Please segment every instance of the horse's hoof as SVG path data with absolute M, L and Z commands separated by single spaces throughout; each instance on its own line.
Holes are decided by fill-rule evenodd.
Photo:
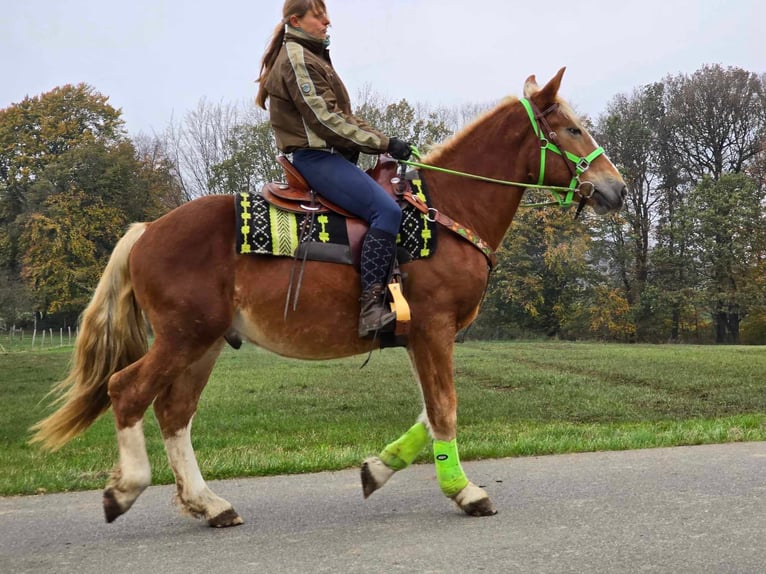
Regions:
M 110 488 L 104 491 L 102 501 L 107 524 L 112 522 L 125 512 L 120 506 L 115 497 L 113 490 Z
M 395 472 L 377 457 L 370 457 L 363 462 L 361 469 L 361 476 L 364 498 L 368 498 L 371 494 L 382 487 Z
M 209 526 L 219 528 L 235 526 L 243 524 L 243 520 L 233 508 L 230 508 L 220 514 L 208 520 Z
M 477 517 L 486 516 L 491 516 L 497 514 L 497 510 L 494 507 L 485 491 L 481 488 L 469 482 L 469 484 L 460 492 L 453 499 L 458 506 L 468 515 Z
M 497 510 L 493 506 L 489 498 L 488 497 L 475 502 L 470 503 L 465 506 L 461 507 L 466 514 L 477 517 L 490 516 L 497 514 Z

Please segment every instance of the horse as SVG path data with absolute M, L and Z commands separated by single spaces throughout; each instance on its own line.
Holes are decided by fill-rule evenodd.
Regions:
M 191 424 L 201 394 L 231 329 L 252 343 L 285 357 L 319 360 L 359 355 L 380 347 L 380 340 L 358 338 L 359 276 L 355 266 L 306 261 L 303 271 L 300 313 L 282 314 L 294 261 L 289 257 L 238 254 L 235 250 L 234 202 L 231 196 L 204 196 L 178 207 L 153 222 L 134 223 L 116 245 L 88 306 L 84 310 L 68 376 L 53 389 L 59 393 L 58 409 L 32 427 L 32 440 L 53 451 L 87 428 L 112 406 L 120 455 L 102 496 L 107 523 L 127 512 L 152 479 L 142 424 L 146 410 L 153 405 L 176 484 L 176 500 L 183 510 L 215 527 L 235 526 L 244 522 L 231 503 L 211 492 L 201 473 L 190 441 Z M 558 95 L 565 67 L 541 88 L 533 75 L 526 79 L 523 98 L 508 97 L 425 155 L 422 165 L 443 168 L 425 173 L 432 204 L 428 212 L 436 221 L 441 214 L 460 227 L 437 226 L 438 249 L 431 257 L 402 263 L 402 287 L 412 314 L 406 348 L 422 393 L 423 411 L 412 427 L 376 455 L 363 461 L 361 469 L 362 492 L 367 498 L 417 457 L 431 439 L 438 482 L 442 492 L 470 516 L 488 516 L 497 513 L 486 491 L 468 479 L 459 460 L 457 445 L 457 400 L 453 377 L 453 346 L 457 333 L 475 320 L 489 280 L 492 254 L 500 245 L 528 186 L 562 186 L 579 194 L 581 204 L 602 215 L 620 210 L 627 193 L 626 183 L 565 100 Z M 396 163 L 391 160 L 378 170 L 381 178 L 396 176 Z M 149 347 L 147 320 L 155 336 Z

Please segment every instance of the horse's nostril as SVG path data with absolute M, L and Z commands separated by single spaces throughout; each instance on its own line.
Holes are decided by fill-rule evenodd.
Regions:
M 623 186 L 620 193 L 622 199 L 624 200 L 627 196 L 628 191 L 626 186 Z

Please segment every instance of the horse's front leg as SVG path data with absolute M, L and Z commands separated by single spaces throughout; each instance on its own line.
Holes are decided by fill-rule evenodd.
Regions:
M 419 421 L 398 439 L 385 447 L 377 457 L 370 457 L 363 462 L 361 474 L 364 497 L 366 498 L 384 485 L 395 473 L 409 466 L 423 449 L 429 440 L 429 436 L 426 423 L 427 418 L 424 412 Z
M 469 481 L 460 463 L 456 438 L 457 430 L 457 398 L 454 385 L 452 360 L 454 333 L 449 327 L 450 322 L 445 319 L 444 324 L 440 326 L 438 321 L 431 322 L 428 327 L 411 334 L 409 353 L 420 383 L 425 404 L 425 409 L 433 438 L 433 449 L 437 478 L 443 493 L 454 501 L 467 514 L 475 516 L 488 516 L 496 513 L 487 493 L 481 488 Z

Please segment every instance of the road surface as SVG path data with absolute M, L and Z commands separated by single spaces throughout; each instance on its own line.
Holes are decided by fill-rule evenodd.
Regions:
M 245 521 L 243 526 L 218 530 L 179 514 L 171 503 L 173 486 L 149 487 L 129 512 L 110 525 L 103 521 L 100 491 L 0 499 L 0 573 L 64 573 L 91 574 L 140 572 L 170 574 L 211 572 L 262 573 L 525 573 L 766 573 L 766 442 L 507 459 L 464 463 L 469 478 L 487 489 L 500 513 L 492 518 L 465 517 L 439 490 L 432 465 L 417 465 L 397 474 L 382 490 L 363 501 L 357 470 L 328 473 L 210 482 L 213 489 L 232 502 Z

